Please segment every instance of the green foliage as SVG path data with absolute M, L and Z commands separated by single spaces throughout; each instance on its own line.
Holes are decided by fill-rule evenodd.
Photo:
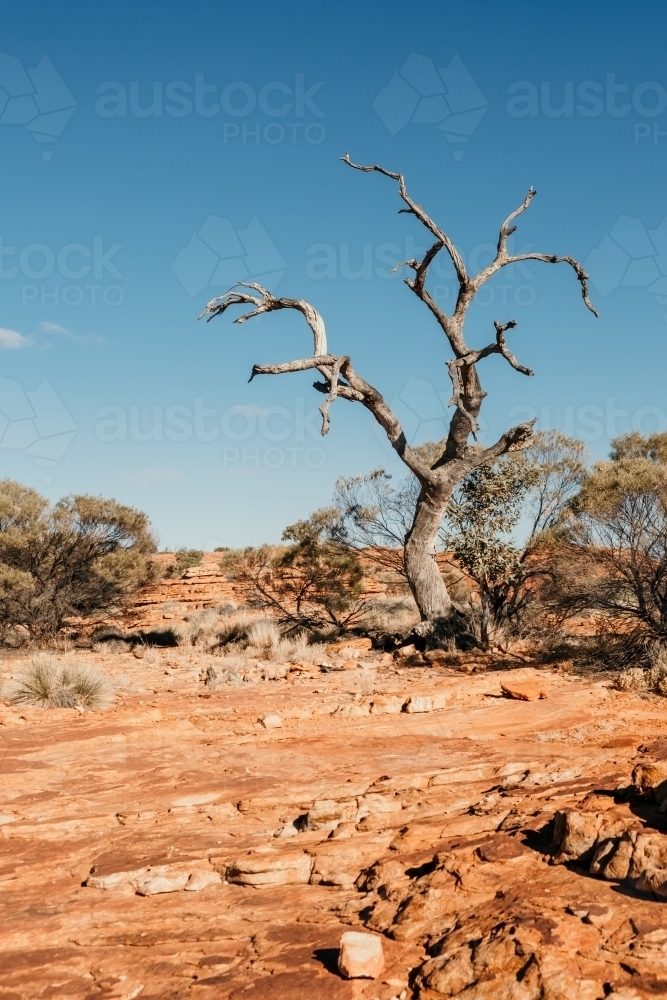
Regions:
M 99 497 L 71 496 L 52 504 L 33 490 L 10 480 L 2 480 L 0 484 L 0 633 L 18 624 L 26 627 L 32 637 L 43 637 L 55 633 L 68 618 L 88 616 L 109 611 L 140 586 L 154 577 L 154 567 L 149 557 L 156 549 L 146 515 L 132 508 Z
M 480 636 L 483 646 L 488 647 L 491 618 L 499 619 L 509 584 L 520 568 L 523 550 L 512 535 L 520 520 L 527 494 L 536 481 L 538 474 L 537 467 L 519 455 L 509 454 L 491 463 L 477 468 L 459 484 L 450 502 L 441 534 L 443 544 L 452 550 L 460 565 L 478 586 L 481 601 Z
M 478 587 L 481 602 L 480 635 L 483 645 L 488 646 L 491 630 L 520 630 L 536 594 L 536 585 L 552 574 L 553 545 L 560 535 L 566 512 L 585 475 L 585 450 L 582 444 L 556 431 L 536 433 L 528 448 L 508 454 L 488 465 L 479 467 L 458 485 L 448 509 L 442 533 L 443 542 L 452 548 L 461 565 Z
M 304 629 L 329 631 L 350 629 L 363 615 L 366 606 L 362 596 L 363 571 L 356 554 L 331 538 L 331 532 L 338 513 L 332 507 L 315 512 L 307 519 L 289 526 L 283 533 L 283 541 L 291 543 L 284 547 L 265 547 L 227 553 L 220 562 L 222 570 L 247 588 L 250 601 L 255 606 L 271 612 L 281 629 L 288 634 Z
M 452 549 L 459 562 L 478 584 L 485 589 L 504 577 L 516 567 L 522 550 L 511 535 L 520 520 L 526 496 L 537 475 L 535 467 L 510 455 L 476 469 L 459 485 L 450 503 L 441 537 L 446 546 Z
M 566 537 L 570 547 L 570 566 L 563 569 L 554 592 L 553 604 L 562 620 L 583 615 L 595 620 L 598 633 L 598 648 L 610 665 L 648 666 L 667 643 L 667 464 L 667 436 L 630 434 L 612 442 L 611 460 L 597 463 L 583 482 L 581 490 L 571 505 Z
M 492 464 L 475 469 L 455 490 L 439 538 L 439 547 L 453 550 L 468 579 L 474 580 L 482 601 L 480 632 L 486 645 L 491 626 L 517 628 L 519 619 L 532 597 L 530 586 L 535 579 L 550 572 L 551 545 L 560 531 L 563 517 L 585 474 L 585 449 L 583 444 L 555 431 L 536 433 L 528 448 L 505 455 Z M 414 519 L 420 488 L 417 479 L 411 476 L 394 486 L 391 475 L 379 468 L 365 475 L 337 480 L 334 501 L 337 517 L 332 521 L 331 536 L 346 548 L 363 552 L 380 566 L 404 577 L 403 545 Z M 423 461 L 432 466 L 441 459 L 445 442 L 427 442 L 416 449 Z M 446 583 L 454 598 L 463 603 L 470 597 L 463 578 L 455 579 L 451 573 Z
M 201 564 L 203 559 L 203 551 L 191 549 L 187 549 L 183 547 L 178 549 L 175 554 L 175 561 L 168 567 L 165 576 L 174 578 L 181 577 L 187 569 Z

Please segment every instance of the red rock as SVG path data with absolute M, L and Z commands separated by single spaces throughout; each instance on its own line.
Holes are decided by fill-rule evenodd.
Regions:
M 338 969 L 346 979 L 364 978 L 377 979 L 384 967 L 384 955 L 381 937 L 361 932 L 349 931 L 342 934 L 338 962 Z
M 549 703 L 542 708 L 497 702 L 497 674 L 443 676 L 438 670 L 418 672 L 378 667 L 374 694 L 357 703 L 357 677 L 342 671 L 285 679 L 261 679 L 268 662 L 236 664 L 251 685 L 222 680 L 201 700 L 199 675 L 211 664 L 221 679 L 227 674 L 226 658 L 183 647 L 160 653 L 147 647 L 143 658 L 95 650 L 71 651 L 68 657 L 102 667 L 120 692 L 113 708 L 83 714 L 8 707 L 2 710 L 2 815 L 13 821 L 0 824 L 2 988 L 9 996 L 151 996 L 198 994 L 241 1000 L 321 1000 L 388 999 L 416 981 L 421 1000 L 437 1000 L 455 986 L 464 997 L 599 1000 L 605 993 L 635 1000 L 663 980 L 667 841 L 650 764 L 667 756 L 667 728 L 658 703 L 610 693 L 602 681 L 554 675 Z M 351 930 L 381 934 L 386 967 L 377 981 L 346 980 L 336 971 L 341 933 Z M 431 698 L 446 695 L 446 713 L 367 714 L 366 702 L 404 705 L 409 698 Z M 635 775 L 642 800 L 614 801 L 611 790 L 627 786 L 640 744 L 645 769 Z M 274 712 L 286 721 L 279 733 L 266 733 L 256 722 Z M 21 657 L 5 651 L 0 668 L 6 682 Z M 541 680 L 539 671 L 511 670 L 502 680 Z M 343 717 L 331 715 L 337 706 L 354 705 L 365 714 Z M 556 846 L 574 865 L 547 865 Z M 557 845 L 550 843 L 553 816 L 558 810 Z M 194 576 L 177 587 L 210 586 Z M 140 887 L 170 889 L 141 898 Z M 628 747 L 615 741 L 636 733 Z
M 532 679 L 513 680 L 509 679 L 500 682 L 501 690 L 507 697 L 519 700 L 526 701 L 534 701 L 549 697 L 551 687 L 548 681 Z

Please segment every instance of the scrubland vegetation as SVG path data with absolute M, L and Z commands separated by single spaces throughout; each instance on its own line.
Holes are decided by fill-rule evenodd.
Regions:
M 581 667 L 615 670 L 618 685 L 667 694 L 667 434 L 629 434 L 615 440 L 608 460 L 589 465 L 583 444 L 554 431 L 535 435 L 528 446 L 473 470 L 457 487 L 440 529 L 438 564 L 454 600 L 460 623 L 458 635 L 447 640 L 449 647 L 505 650 L 517 644 L 539 659 L 568 657 Z M 313 645 L 343 635 L 369 635 L 377 646 L 389 649 L 418 639 L 418 613 L 406 577 L 403 549 L 420 491 L 414 476 L 395 483 L 385 470 L 378 470 L 337 482 L 331 505 L 286 528 L 280 545 L 220 551 L 220 568 L 245 597 L 242 606 L 232 603 L 195 612 L 169 628 L 173 644 L 224 654 L 230 671 L 234 655 L 249 655 L 268 662 L 316 656 Z M 36 492 L 6 479 L 0 485 L 0 628 L 4 644 L 44 647 L 68 637 L 81 644 L 105 638 L 150 658 L 150 639 L 114 630 L 114 622 L 141 587 L 161 577 L 179 577 L 201 564 L 203 552 L 181 549 L 170 559 L 159 557 L 147 517 L 139 511 L 102 498 L 75 496 L 50 504 Z M 18 701 L 52 705 L 96 703 L 102 698 L 102 680 L 88 672 L 72 674 L 38 657 L 12 695 Z M 436 444 L 420 447 L 424 462 L 442 449 Z M 383 585 L 381 595 L 366 586 L 372 577 Z

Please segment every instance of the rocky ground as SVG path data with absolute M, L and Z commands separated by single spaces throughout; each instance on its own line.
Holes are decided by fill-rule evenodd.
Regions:
M 323 663 L 252 663 L 226 681 L 221 658 L 176 647 L 136 658 L 131 652 L 72 652 L 60 658 L 101 666 L 116 686 L 112 705 L 97 711 L 0 706 L 0 968 L 0 998 L 117 998 L 219 1000 L 329 1000 L 462 997 L 466 1000 L 634 1000 L 667 994 L 667 816 L 661 811 L 667 786 L 665 700 L 615 691 L 608 681 L 578 678 L 562 668 L 535 669 L 505 660 L 407 661 L 370 653 L 361 644 L 327 651 Z M 381 938 L 385 966 L 373 978 L 344 979 L 337 967 L 340 936 L 351 929 Z M 30 657 L 16 651 L 0 662 L 6 684 Z M 218 680 L 204 684 L 208 666 L 214 666 Z

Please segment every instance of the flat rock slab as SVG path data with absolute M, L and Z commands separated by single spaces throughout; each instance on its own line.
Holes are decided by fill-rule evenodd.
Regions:
M 525 701 L 535 701 L 548 698 L 551 692 L 551 686 L 549 682 L 537 679 L 516 680 L 505 680 L 501 681 L 500 685 L 502 693 L 507 697 L 518 700 Z
M 311 874 L 314 860 L 303 852 L 284 853 L 280 854 L 267 852 L 248 855 L 237 859 L 225 867 L 225 880 L 231 883 L 259 888 L 271 886 L 308 884 Z

